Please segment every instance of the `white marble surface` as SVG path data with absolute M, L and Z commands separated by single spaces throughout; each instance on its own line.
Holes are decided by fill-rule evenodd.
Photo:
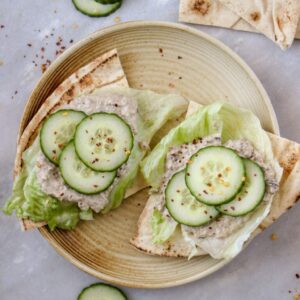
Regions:
M 106 18 L 94 19 L 82 15 L 75 10 L 70 0 L 1 0 L 0 5 L 0 135 L 1 139 L 0 152 L 0 206 L 10 194 L 12 183 L 12 170 L 15 153 L 15 143 L 18 124 L 27 98 L 41 74 L 40 64 L 47 59 L 54 60 L 55 52 L 59 47 L 55 44 L 59 35 L 64 40 L 60 45 L 68 47 L 71 39 L 77 41 L 94 31 L 115 23 L 114 17 L 119 16 L 122 21 L 137 20 L 166 20 L 176 22 L 178 18 L 178 0 L 125 0 L 121 9 L 113 15 Z M 300 206 L 298 205 L 262 234 L 241 254 L 231 263 L 218 272 L 202 280 L 184 286 L 160 290 L 139 290 L 124 288 L 130 299 L 184 299 L 188 300 L 199 299 L 262 300 L 293 299 L 292 293 L 300 287 L 300 281 L 294 274 L 300 272 L 299 250 L 300 246 Z M 21 299 L 26 300 L 75 299 L 81 289 L 98 280 L 82 272 L 58 255 L 44 239 L 37 232 L 21 233 L 16 219 L 0 214 L 0 299 L 5 300 Z M 267 90 L 276 111 L 282 135 L 300 142 L 300 41 L 296 42 L 290 50 L 283 52 L 264 37 L 251 33 L 232 32 L 224 29 L 194 26 L 221 40 L 239 54 L 254 70 Z M 278 235 L 278 240 L 273 241 L 269 238 L 273 231 Z M 42 61 L 40 47 L 45 47 L 44 59 Z M 34 66 L 33 59 L 39 66 Z

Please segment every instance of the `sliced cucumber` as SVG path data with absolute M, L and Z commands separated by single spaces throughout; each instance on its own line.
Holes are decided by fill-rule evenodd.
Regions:
M 45 156 L 51 161 L 56 164 L 58 164 L 59 155 L 66 144 L 70 142 L 74 135 L 76 126 L 80 121 L 86 117 L 86 114 L 80 111 L 70 110 L 60 110 L 49 116 L 43 124 L 40 133 L 40 142 L 41 148 Z
M 121 118 L 117 115 L 112 113 L 104 113 L 102 112 L 93 114 L 85 118 L 77 127 L 75 135 L 75 145 L 76 151 L 79 157 L 87 166 L 96 171 L 101 171 L 103 172 L 115 170 L 125 163 L 129 157 L 133 146 L 133 134 L 128 124 Z
M 79 295 L 77 299 L 78 300 L 127 300 L 127 296 L 119 289 L 110 285 L 102 283 L 95 283 L 83 289 Z
M 239 192 L 243 185 L 245 180 L 245 170 L 243 160 L 239 157 L 235 151 L 221 146 L 210 146 L 200 150 L 191 157 L 186 168 L 185 177 L 187 186 L 193 195 L 200 201 L 208 205 L 219 205 L 231 201 L 238 192 Z
M 81 162 L 76 153 L 73 141 L 72 140 L 65 148 L 60 155 L 59 164 L 60 171 L 65 183 L 78 192 L 84 194 L 96 194 L 101 192 L 107 189 L 112 183 L 116 175 L 116 171 L 110 172 L 96 172 L 88 167 L 83 163 Z
M 254 162 L 247 159 L 243 159 L 244 163 L 246 172 L 246 180 L 244 185 L 240 192 L 236 195 L 234 199 L 228 203 L 217 207 L 219 211 L 226 215 L 235 216 L 241 216 L 247 214 L 252 211 L 260 204 L 263 199 L 265 192 L 265 183 L 264 174 L 261 168 Z
M 166 206 L 168 210 L 171 215 L 178 223 L 183 224 L 190 226 L 199 226 L 209 222 L 215 218 L 219 213 L 213 206 L 208 206 L 196 200 L 196 199 L 190 192 L 186 185 L 185 180 L 185 174 L 184 170 L 175 174 L 170 180 L 167 185 L 165 193 L 166 201 Z
M 86 15 L 93 17 L 101 17 L 106 16 L 112 13 L 118 9 L 121 5 L 122 4 L 122 0 L 120 0 L 111 4 L 102 4 L 93 0 L 72 0 L 73 3 L 77 10 Z
M 120 0 L 94 0 L 97 2 L 103 4 L 113 4 L 117 2 L 120 2 Z

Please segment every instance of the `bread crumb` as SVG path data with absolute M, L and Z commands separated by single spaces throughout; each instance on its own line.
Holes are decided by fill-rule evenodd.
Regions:
M 272 233 L 270 237 L 272 241 L 273 240 L 274 241 L 278 239 L 278 237 L 276 233 Z
M 293 296 L 293 300 L 300 300 L 300 294 L 299 293 L 295 293 Z
M 115 24 L 116 23 L 120 23 L 121 22 L 121 18 L 118 16 L 117 15 L 114 19 Z

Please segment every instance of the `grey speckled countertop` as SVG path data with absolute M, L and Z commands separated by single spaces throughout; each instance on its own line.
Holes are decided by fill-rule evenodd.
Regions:
M 165 20 L 177 22 L 178 17 L 178 0 L 124 0 L 123 7 L 113 15 L 106 18 L 94 19 L 82 15 L 75 10 L 70 0 L 28 0 L 24 1 L 10 0 L 1 0 L 0 7 L 0 135 L 1 139 L 0 154 L 0 206 L 10 194 L 12 183 L 12 168 L 15 155 L 17 130 L 19 121 L 27 98 L 41 74 L 41 64 L 54 59 L 56 52 L 91 33 L 104 27 L 115 23 L 115 17 L 119 16 L 121 21 L 138 20 Z M 300 260 L 299 256 L 300 242 L 300 206 L 298 205 L 253 241 L 247 249 L 228 265 L 216 273 L 202 280 L 180 287 L 158 290 L 146 290 L 124 289 L 131 299 L 166 299 L 191 300 L 195 299 L 262 300 L 293 299 L 292 295 L 300 286 L 300 280 L 294 275 L 300 271 Z M 0 300 L 26 300 L 75 299 L 81 289 L 98 280 L 82 272 L 58 255 L 38 232 L 22 233 L 15 218 L 6 217 L 0 214 Z M 290 50 L 283 52 L 263 36 L 251 33 L 235 32 L 223 29 L 194 26 L 219 39 L 239 54 L 251 67 L 262 82 L 270 97 L 277 115 L 282 135 L 300 143 L 300 41 L 296 42 Z M 271 240 L 270 236 L 274 231 L 279 238 L 275 241 Z M 63 38 L 60 45 L 56 45 L 59 37 Z

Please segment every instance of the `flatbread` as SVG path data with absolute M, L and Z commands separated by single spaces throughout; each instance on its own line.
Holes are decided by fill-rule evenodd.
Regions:
M 295 35 L 300 13 L 300 0 L 269 0 L 251 1 L 229 0 L 217 0 L 226 6 L 251 25 L 258 31 L 265 35 L 274 42 L 276 43 L 283 49 L 290 47 L 293 42 Z
M 223 4 L 218 0 L 180 0 L 179 17 L 179 21 L 190 23 L 205 25 L 222 27 L 227 28 L 238 30 L 260 33 L 258 29 L 257 29 L 249 23 L 238 14 Z M 300 8 L 295 13 L 293 20 L 293 24 L 290 28 L 294 29 L 295 23 L 297 26 L 297 13 L 299 20 Z M 298 26 L 294 37 L 300 39 L 300 22 L 298 22 Z M 248 0 L 246 1 L 238 1 L 241 2 L 249 2 Z M 252 0 L 251 3 L 255 3 Z
M 100 56 L 73 74 L 57 87 L 53 93 L 47 98 L 25 129 L 21 135 L 18 142 L 14 171 L 14 175 L 17 176 L 20 172 L 22 168 L 22 154 L 33 142 L 44 119 L 55 109 L 59 106 L 70 102 L 75 98 L 92 92 L 96 89 L 106 86 L 119 86 L 128 87 L 128 83 L 120 62 L 116 48 Z M 43 222 L 35 223 L 27 219 L 25 220 L 21 220 L 21 226 L 23 230 L 27 230 L 40 227 L 47 224 Z
M 299 200 L 300 194 L 300 145 L 295 142 L 280 137 L 270 133 L 268 133 L 270 138 L 274 155 L 283 169 L 283 175 L 280 182 L 279 191 L 275 196 L 273 200 L 270 212 L 268 215 L 259 226 L 252 234 L 248 242 L 254 238 L 259 233 L 268 227 L 295 204 Z M 138 222 L 138 230 L 136 236 L 130 240 L 132 245 L 141 250 L 153 255 L 159 255 L 175 257 L 188 257 L 191 252 L 190 245 L 185 242 L 181 234 L 179 229 L 171 240 L 162 244 L 153 244 L 151 240 L 152 236 L 151 219 L 156 200 L 156 196 L 150 196 Z M 196 110 L 199 106 L 199 104 L 191 101 L 189 107 L 187 115 Z M 194 256 L 206 255 L 206 253 L 199 248 L 198 251 Z

